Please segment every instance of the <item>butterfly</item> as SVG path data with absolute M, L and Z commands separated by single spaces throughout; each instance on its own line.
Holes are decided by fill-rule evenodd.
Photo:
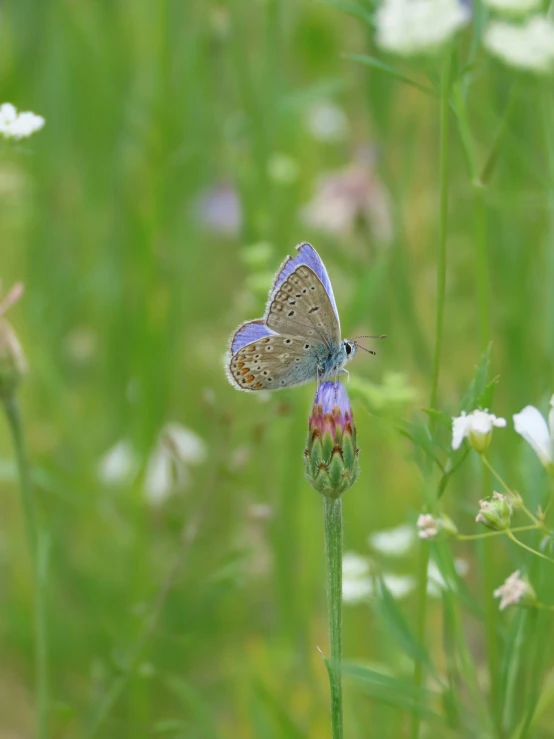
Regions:
M 337 378 L 340 373 L 347 373 L 343 366 L 355 356 L 358 346 L 356 340 L 341 339 L 339 316 L 331 284 L 325 267 L 315 248 L 305 241 L 296 247 L 298 254 L 294 257 L 287 257 L 277 272 L 266 306 L 264 317 L 241 324 L 231 336 L 225 364 L 226 373 L 230 383 L 237 389 L 246 391 L 275 390 L 301 385 L 316 380 L 317 384 L 323 381 Z

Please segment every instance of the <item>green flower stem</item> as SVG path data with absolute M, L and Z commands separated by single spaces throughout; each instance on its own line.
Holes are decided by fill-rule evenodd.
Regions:
M 474 186 L 473 191 L 474 219 L 475 236 L 474 240 L 475 246 L 477 286 L 477 296 L 480 343 L 484 352 L 490 340 L 491 320 L 490 295 L 490 272 L 488 258 L 486 234 L 487 230 L 486 209 L 484 197 L 484 189 L 481 182 L 477 176 L 478 166 L 473 137 L 470 129 L 465 98 L 460 83 L 453 85 L 452 94 L 457 127 L 468 167 L 470 179 Z
M 437 300 L 433 373 L 430 400 L 430 408 L 435 410 L 437 402 L 438 386 L 442 345 L 446 284 L 447 246 L 448 200 L 448 164 L 449 134 L 449 98 L 452 64 L 452 54 L 449 50 L 446 55 L 441 84 L 440 128 L 440 220 L 439 246 L 437 272 Z
M 554 560 L 528 546 L 519 540 L 514 536 L 510 530 L 507 530 L 506 533 L 509 538 L 515 543 L 527 551 L 541 558 L 554 564 Z
M 493 598 L 493 593 L 495 585 L 494 578 L 494 555 L 493 542 L 487 538 L 482 541 L 480 549 L 480 559 L 482 567 L 482 593 L 484 605 L 484 620 L 486 644 L 486 656 L 489 684 L 488 698 L 490 703 L 491 717 L 494 724 L 495 733 L 493 735 L 501 739 L 502 735 L 501 714 L 501 686 L 500 682 L 501 666 L 499 651 L 498 626 L 498 612 L 496 604 Z M 487 496 L 491 488 L 491 472 L 487 466 L 482 466 L 481 471 L 481 482 L 483 493 L 483 498 Z
M 455 538 L 461 541 L 467 541 L 487 538 L 493 536 L 506 535 L 510 532 L 520 532 L 534 530 L 540 527 L 534 525 L 526 525 L 528 526 L 517 527 L 510 529 L 490 531 L 482 533 L 470 535 L 457 534 Z
M 23 430 L 20 408 L 16 396 L 11 396 L 2 400 L 11 435 L 17 462 L 18 473 L 29 548 L 32 563 L 35 589 L 36 687 L 37 713 L 37 739 L 48 739 L 48 707 L 49 703 L 48 690 L 47 650 L 46 589 L 47 563 L 48 559 L 48 540 L 43 536 L 38 534 L 37 518 L 30 474 L 30 469 Z
M 490 151 L 478 181 L 481 185 L 486 186 L 489 182 L 498 158 L 501 143 L 506 131 L 508 122 L 514 106 L 517 97 L 518 81 L 516 80 L 512 85 L 509 93 L 507 102 Z
M 444 64 L 441 85 L 440 124 L 440 221 L 439 248 L 437 270 L 437 300 L 433 372 L 430 399 L 430 408 L 436 409 L 442 345 L 446 284 L 448 207 L 448 167 L 450 94 L 452 65 L 452 51 L 446 53 Z M 424 645 L 427 607 L 427 594 L 429 555 L 429 544 L 423 541 L 420 548 L 417 597 L 418 601 L 416 621 L 417 627 L 416 637 L 420 645 Z M 416 694 L 420 691 L 423 678 L 423 664 L 421 658 L 416 658 L 414 664 L 413 683 Z M 410 733 L 411 739 L 418 739 L 420 727 L 420 715 L 416 711 L 412 715 Z M 435 422 L 431 416 L 430 427 Z
M 340 498 L 336 499 L 324 497 L 324 517 L 326 560 L 327 566 L 327 589 L 329 620 L 330 644 L 330 660 L 327 664 L 330 682 L 332 739 L 343 739 L 343 705 L 341 663 L 342 659 L 342 502 Z

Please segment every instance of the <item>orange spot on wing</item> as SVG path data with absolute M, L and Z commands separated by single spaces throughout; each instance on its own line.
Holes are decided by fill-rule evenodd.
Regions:
M 254 375 L 250 374 L 245 378 L 247 383 L 251 383 L 253 382 L 255 378 Z
M 252 353 L 252 352 L 256 351 L 256 346 L 257 345 L 253 344 L 246 347 L 245 351 L 248 352 Z
M 240 373 L 241 375 L 245 375 L 250 372 L 250 369 L 248 367 L 244 367 L 246 368 L 241 369 Z
M 244 366 L 244 362 L 240 361 L 236 365 L 238 369 L 242 369 Z
M 263 388 L 263 386 L 261 382 L 259 382 L 254 386 L 256 390 L 257 388 L 258 390 Z

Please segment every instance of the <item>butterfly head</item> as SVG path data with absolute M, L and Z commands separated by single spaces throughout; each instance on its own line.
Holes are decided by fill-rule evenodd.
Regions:
M 353 340 L 344 339 L 342 343 L 345 355 L 347 361 L 351 360 L 355 355 L 358 347 L 357 342 Z

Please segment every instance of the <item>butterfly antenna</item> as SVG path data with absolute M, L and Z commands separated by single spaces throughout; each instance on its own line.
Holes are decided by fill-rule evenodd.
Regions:
M 372 350 L 370 350 L 362 346 L 356 342 L 356 347 L 365 351 L 373 355 L 376 355 L 376 352 Z
M 355 340 L 359 338 L 365 338 L 378 339 L 382 339 L 387 338 L 387 335 L 371 336 L 366 336 L 357 336 L 352 338 Z

